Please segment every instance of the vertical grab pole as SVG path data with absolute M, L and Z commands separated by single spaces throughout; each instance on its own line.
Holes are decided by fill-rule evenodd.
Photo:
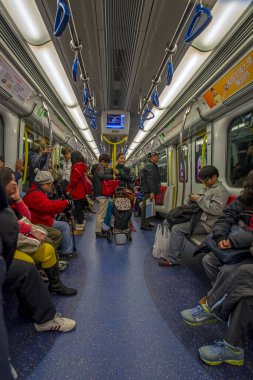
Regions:
M 27 177 L 28 161 L 29 156 L 28 147 L 28 135 L 26 131 L 24 129 L 25 145 L 25 157 L 24 172 L 22 181 L 22 185 L 24 185 L 26 181 Z

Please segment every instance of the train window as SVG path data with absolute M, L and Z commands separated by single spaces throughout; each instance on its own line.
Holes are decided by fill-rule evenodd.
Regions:
M 158 164 L 157 162 L 159 172 L 161 177 L 161 182 L 166 183 L 167 185 L 168 177 L 168 172 L 167 157 L 166 150 L 160 152 L 159 159 Z
M 183 167 L 182 165 L 184 165 L 185 175 L 185 182 L 188 182 L 188 147 L 187 145 L 183 145 L 183 158 L 181 162 L 180 157 L 180 152 L 178 148 L 178 153 L 179 161 L 178 159 L 179 165 L 179 182 L 184 182 L 184 178 Z
M 244 181 L 249 171 L 253 170 L 253 112 L 250 112 L 235 119 L 229 127 L 228 132 L 228 149 L 227 172 L 227 179 L 230 186 L 237 187 L 242 187 Z
M 206 136 L 207 135 L 196 138 L 195 143 L 195 182 L 197 183 L 201 183 L 201 181 L 199 175 L 200 169 L 207 164 L 207 151 Z
M 0 157 L 4 157 L 4 123 L 2 118 L 0 116 Z

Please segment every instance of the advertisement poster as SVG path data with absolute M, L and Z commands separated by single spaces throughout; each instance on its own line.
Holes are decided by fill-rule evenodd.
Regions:
M 26 83 L 14 70 L 4 59 L 1 55 L 0 57 L 0 86 L 7 92 L 14 97 L 18 98 L 23 103 L 27 101 L 31 95 L 32 95 L 33 91 Z
M 207 91 L 202 95 L 203 98 L 209 107 L 209 108 L 213 108 L 221 102 L 230 97 L 240 90 L 253 81 L 253 51 L 252 51 L 243 59 L 232 69 L 218 81 Z

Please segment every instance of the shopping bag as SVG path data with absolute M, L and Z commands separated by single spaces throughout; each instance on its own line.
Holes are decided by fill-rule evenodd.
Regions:
M 146 203 L 145 218 L 149 218 L 155 215 L 155 204 L 154 200 L 148 199 L 147 199 Z
M 170 238 L 170 231 L 168 227 L 168 226 L 165 225 L 163 228 L 163 231 L 161 243 L 161 248 L 160 257 L 164 257 L 164 258 L 168 257 L 169 248 Z
M 163 231 L 162 226 L 163 225 L 159 224 L 156 231 L 154 244 L 153 247 L 152 252 L 152 256 L 155 258 L 161 258 L 162 246 L 162 239 Z
M 115 191 L 115 190 L 119 185 L 119 180 L 103 180 L 102 183 L 102 194 L 105 196 L 112 197 Z

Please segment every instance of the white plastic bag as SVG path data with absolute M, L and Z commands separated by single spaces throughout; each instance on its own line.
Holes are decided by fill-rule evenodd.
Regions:
M 161 245 L 161 257 L 165 257 L 164 258 L 168 257 L 169 248 L 170 238 L 170 231 L 168 227 L 168 226 L 165 225 L 163 228 L 162 240 Z
M 154 244 L 153 247 L 152 254 L 154 258 L 161 258 L 162 246 L 162 241 L 163 231 L 162 226 L 163 225 L 159 224 L 156 231 Z
M 156 231 L 154 244 L 153 247 L 152 254 L 154 258 L 165 258 L 168 256 L 170 237 L 170 231 L 168 227 L 166 226 L 162 227 L 162 226 L 163 225 L 159 224 Z

